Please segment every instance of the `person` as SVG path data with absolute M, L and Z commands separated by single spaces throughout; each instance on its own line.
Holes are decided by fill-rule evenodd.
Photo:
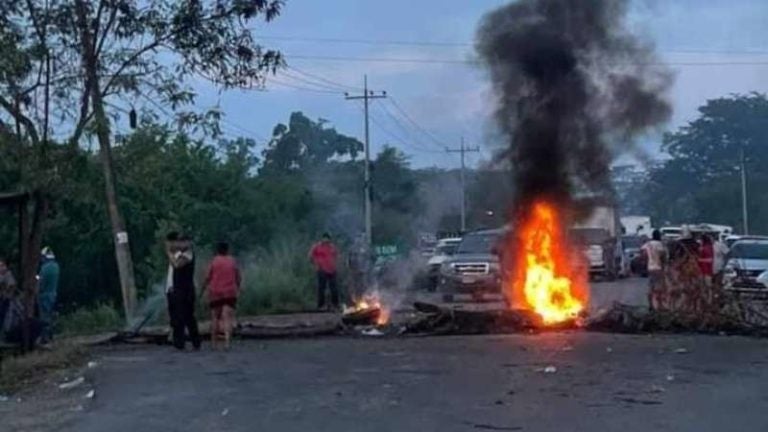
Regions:
M 195 287 L 194 283 L 195 267 L 195 260 L 190 237 L 176 232 L 170 232 L 166 238 L 166 252 L 169 262 L 166 283 L 166 295 L 172 333 L 173 345 L 180 350 L 185 350 L 187 335 L 195 350 L 200 350 L 201 341 L 195 316 Z
M 339 309 L 339 297 L 337 289 L 337 279 L 336 275 L 337 271 L 336 263 L 337 259 L 337 250 L 334 244 L 332 243 L 330 234 L 326 232 L 322 236 L 321 240 L 312 246 L 309 253 L 309 257 L 315 268 L 317 274 L 318 292 L 317 305 L 319 310 L 325 308 L 326 300 L 326 290 L 330 291 L 332 305 L 335 309 Z
M 710 236 L 705 234 L 702 237 L 701 245 L 699 249 L 699 253 L 697 259 L 701 272 L 706 284 L 710 285 L 714 271 L 714 247 L 712 239 Z
M 644 244 L 641 248 L 647 259 L 647 269 L 649 277 L 649 288 L 648 301 L 650 309 L 655 309 L 663 305 L 664 281 L 663 265 L 665 260 L 666 250 L 665 246 L 661 241 L 661 232 L 655 229 L 652 234 L 652 239 Z
M 42 324 L 41 343 L 44 344 L 51 342 L 53 335 L 53 313 L 57 295 L 60 271 L 59 265 L 53 252 L 50 247 L 44 247 L 41 253 L 41 265 L 39 273 L 39 295 L 38 300 L 39 306 L 40 320 Z
M 722 278 L 722 274 L 724 270 L 729 250 L 728 246 L 724 242 L 719 239 L 715 239 L 713 247 L 714 253 L 713 268 L 713 272 L 715 279 L 719 282 Z
M 8 260 L 0 256 L 0 333 L 5 333 L 8 329 L 7 319 L 9 310 L 12 302 L 17 296 L 17 283 L 8 265 Z
M 241 286 L 241 275 L 235 260 L 229 253 L 229 245 L 225 242 L 219 242 L 216 247 L 216 255 L 209 266 L 203 290 L 207 291 L 209 304 L 211 312 L 211 342 L 213 349 L 217 349 L 217 342 L 222 332 L 224 336 L 224 348 L 229 349 L 235 318 L 235 312 L 238 294 Z

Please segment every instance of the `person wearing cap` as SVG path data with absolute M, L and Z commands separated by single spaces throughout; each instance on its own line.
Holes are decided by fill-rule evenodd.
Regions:
M 60 273 L 60 267 L 53 252 L 50 247 L 45 247 L 41 252 L 41 264 L 38 276 L 39 280 L 39 294 L 38 299 L 40 319 L 42 325 L 41 336 L 41 343 L 45 344 L 50 342 L 53 337 L 53 318 L 58 289 Z

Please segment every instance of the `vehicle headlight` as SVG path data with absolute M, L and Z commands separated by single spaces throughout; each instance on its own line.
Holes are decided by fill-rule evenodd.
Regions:
M 733 267 L 725 267 L 723 273 L 725 278 L 735 278 L 738 274 L 737 270 Z

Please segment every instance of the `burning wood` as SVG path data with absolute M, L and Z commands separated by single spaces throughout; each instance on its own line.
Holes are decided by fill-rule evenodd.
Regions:
M 470 334 L 513 333 L 539 329 L 544 327 L 543 321 L 539 315 L 529 310 L 505 310 L 471 311 L 448 309 L 429 303 L 415 302 L 414 309 L 424 315 L 408 324 L 402 332 L 406 333 L 443 335 Z
M 342 317 L 342 322 L 347 325 L 376 325 L 381 326 L 385 325 L 389 322 L 390 314 L 388 309 L 383 306 L 377 294 L 372 294 L 365 296 L 350 307 L 345 307 Z

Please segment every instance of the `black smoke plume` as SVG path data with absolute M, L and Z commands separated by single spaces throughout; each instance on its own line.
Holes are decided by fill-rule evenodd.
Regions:
M 484 17 L 477 34 L 476 50 L 489 72 L 498 101 L 497 120 L 510 145 L 497 155 L 497 160 L 511 163 L 516 194 L 513 207 L 519 211 L 536 199 L 543 198 L 571 204 L 575 193 L 610 196 L 610 165 L 615 158 L 632 147 L 634 140 L 640 133 L 669 119 L 672 110 L 664 97 L 671 83 L 671 75 L 656 59 L 652 46 L 631 34 L 624 24 L 628 3 L 623 0 L 521 0 L 492 11 Z

